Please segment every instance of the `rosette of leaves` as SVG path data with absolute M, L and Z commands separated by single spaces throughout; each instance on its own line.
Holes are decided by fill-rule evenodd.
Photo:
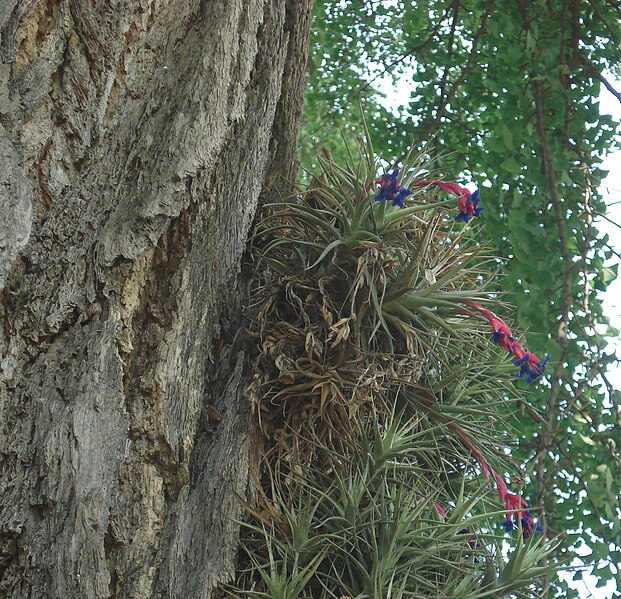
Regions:
M 245 526 L 244 559 L 246 566 L 240 573 L 237 587 L 230 590 L 231 595 L 275 599 L 302 599 L 442 597 L 538 597 L 536 579 L 552 572 L 554 566 L 541 564 L 551 550 L 543 546 L 541 539 L 519 540 L 508 552 L 495 522 L 502 515 L 491 508 L 485 488 L 464 476 L 456 486 L 449 513 L 441 514 L 437 501 L 447 499 L 437 473 L 447 473 L 438 457 L 437 444 L 442 432 L 429 424 L 420 426 L 423 416 L 413 420 L 392 415 L 383 425 L 375 418 L 365 430 L 365 441 L 341 472 L 329 474 L 313 469 L 306 472 L 305 481 L 296 500 L 278 494 L 268 519 L 265 514 Z
M 480 246 L 444 210 L 456 200 L 439 201 L 427 190 L 415 190 L 404 209 L 376 200 L 375 181 L 381 168 L 367 137 L 346 166 L 336 165 L 327 152 L 318 158 L 321 170 L 308 189 L 294 198 L 267 206 L 253 240 L 253 253 L 258 264 L 254 292 L 253 330 L 259 341 L 260 353 L 255 362 L 256 377 L 248 393 L 259 410 L 262 426 L 285 462 L 298 462 L 305 448 L 314 455 L 315 450 L 300 439 L 317 439 L 343 456 L 353 442 L 352 423 L 391 397 L 403 382 L 416 382 L 431 374 L 438 377 L 450 364 L 459 363 L 481 343 L 478 324 L 464 314 L 462 301 L 487 301 L 482 282 L 484 258 Z M 423 155 L 405 157 L 400 172 L 401 186 L 411 186 L 422 177 Z

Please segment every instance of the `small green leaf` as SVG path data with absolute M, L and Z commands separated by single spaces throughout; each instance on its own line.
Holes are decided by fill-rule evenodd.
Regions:
M 522 168 L 518 162 L 512 156 L 502 162 L 500 166 L 510 173 L 517 174 L 521 173 Z

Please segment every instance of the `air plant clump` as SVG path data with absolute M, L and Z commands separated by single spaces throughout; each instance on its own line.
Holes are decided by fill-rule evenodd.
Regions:
M 247 531 L 247 569 L 241 572 L 235 593 L 252 588 L 251 597 L 285 597 L 384 596 L 389 586 L 394 596 L 465 596 L 468 592 L 505 593 L 531 588 L 534 578 L 550 570 L 536 564 L 548 551 L 531 536 L 537 527 L 523 498 L 509 491 L 495 465 L 511 464 L 504 450 L 508 433 L 507 416 L 516 397 L 524 402 L 524 390 L 515 387 L 493 347 L 481 334 L 480 315 L 492 326 L 493 340 L 514 356 L 529 383 L 546 368 L 514 340 L 508 325 L 480 304 L 491 301 L 482 281 L 493 280 L 485 265 L 488 256 L 467 228 L 454 224 L 480 215 L 479 193 L 430 177 L 424 169 L 425 155 L 408 155 L 401 166 L 378 177 L 379 166 L 367 135 L 347 165 L 337 165 L 328 153 L 318 158 L 321 172 L 299 196 L 267 206 L 253 236 L 251 254 L 255 262 L 251 304 L 247 311 L 257 349 L 251 357 L 255 375 L 246 393 L 257 415 L 264 446 L 260 487 Z M 498 517 L 488 497 L 490 479 L 494 481 L 506 516 L 503 528 L 522 531 L 516 553 L 529 559 L 504 562 L 492 518 Z M 458 217 L 447 216 L 455 198 L 438 201 L 427 188 L 434 186 L 458 198 Z M 471 457 L 475 456 L 483 477 L 472 476 Z

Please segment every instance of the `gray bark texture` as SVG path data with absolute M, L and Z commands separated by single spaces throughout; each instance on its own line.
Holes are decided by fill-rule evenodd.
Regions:
M 256 426 L 243 394 L 246 370 L 239 331 L 240 264 L 259 198 L 285 194 L 296 174 L 295 146 L 305 84 L 311 0 L 0 0 L 0 596 L 13 598 L 216 597 L 218 584 L 234 574 L 241 505 L 257 462 Z

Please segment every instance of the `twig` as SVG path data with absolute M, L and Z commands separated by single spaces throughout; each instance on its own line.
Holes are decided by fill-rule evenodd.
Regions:
M 609 92 L 613 95 L 621 102 L 621 92 L 617 91 L 607 79 L 583 53 L 579 52 L 578 54 L 582 63 L 585 67 L 586 71 L 596 78 L 606 87 Z
M 467 61 L 458 78 L 452 86 L 444 100 L 441 99 L 441 104 L 437 112 L 436 121 L 439 121 L 444 112 L 445 108 L 450 102 L 457 92 L 459 88 L 468 75 L 471 70 L 475 56 L 476 56 L 479 43 L 485 31 L 485 27 L 488 19 L 493 10 L 495 4 L 495 0 L 490 0 L 487 5 L 484 13 L 481 19 L 481 23 L 473 40 L 472 48 L 469 54 Z
M 438 125 L 445 106 L 445 93 L 448 80 L 448 75 L 450 67 L 450 60 L 453 54 L 454 41 L 460 7 L 458 2 L 455 2 L 453 8 L 453 16 L 452 16 L 450 32 L 447 45 L 446 63 L 439 86 L 440 94 L 440 98 L 436 115 L 436 121 Z
M 593 316 L 590 312 L 590 285 L 588 277 L 589 273 L 588 251 L 593 235 L 593 219 L 592 192 L 592 186 L 589 165 L 584 157 L 582 164 L 584 168 L 585 181 L 584 196 L 584 203 L 586 215 L 587 230 L 585 234 L 585 239 L 584 248 L 582 254 L 583 264 L 583 276 L 584 280 L 583 285 L 583 293 L 584 297 L 583 306 L 584 311 L 592 327 L 595 331 L 595 324 L 593 320 Z M 600 348 L 597 349 L 601 352 Z
M 615 221 L 614 221 L 607 216 L 605 214 L 598 211 L 594 211 L 595 216 L 601 217 L 613 225 L 619 228 L 621 228 L 621 224 L 620 224 Z
M 613 248 L 610 244 L 606 243 L 603 243 L 604 247 L 608 248 L 611 252 L 619 258 L 621 259 L 621 253 L 620 253 Z
M 553 414 L 561 387 L 561 375 L 568 352 L 568 336 L 569 316 L 572 304 L 572 293 L 571 289 L 572 277 L 571 271 L 572 267 L 571 257 L 568 248 L 566 227 L 560 198 L 557 191 L 553 165 L 544 122 L 543 97 L 542 86 L 540 80 L 533 80 L 535 102 L 537 130 L 542 148 L 542 165 L 547 181 L 554 211 L 554 218 L 558 231 L 563 267 L 562 294 L 561 319 L 559 326 L 558 335 L 559 344 L 562 349 L 562 355 L 558 363 L 553 376 L 551 393 L 548 402 L 548 427 L 552 426 Z
M 605 77 L 600 73 L 596 71 L 595 75 L 600 81 L 608 90 L 611 93 L 621 102 L 621 93 L 615 89 Z

